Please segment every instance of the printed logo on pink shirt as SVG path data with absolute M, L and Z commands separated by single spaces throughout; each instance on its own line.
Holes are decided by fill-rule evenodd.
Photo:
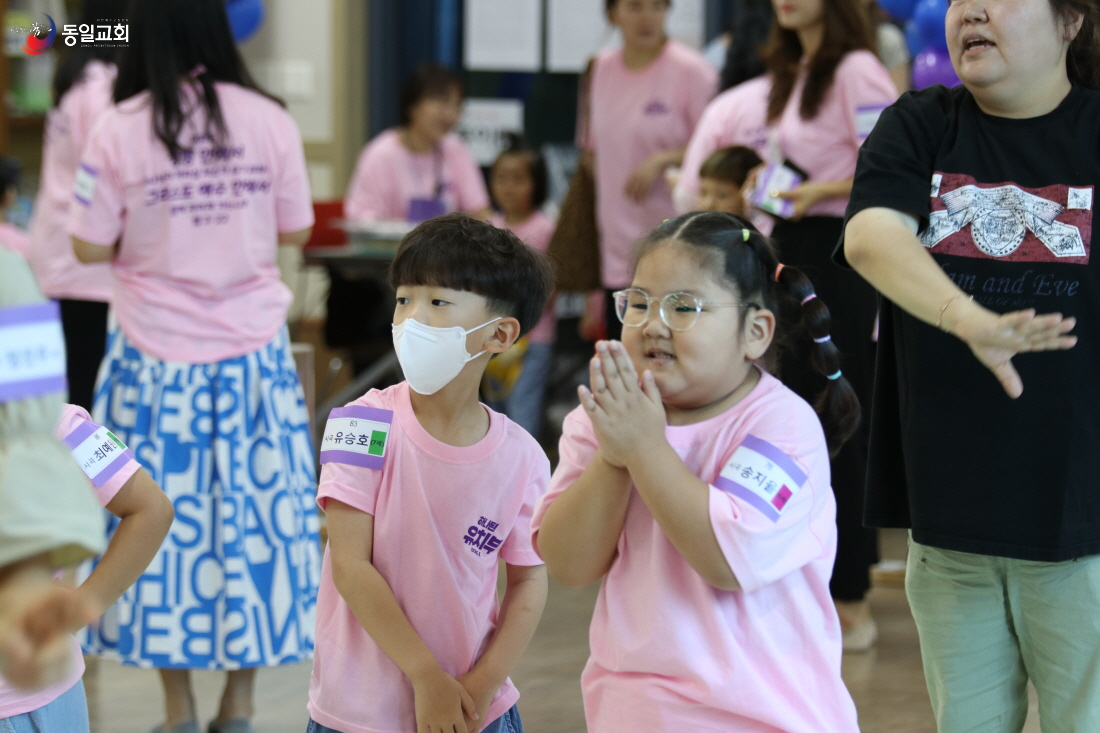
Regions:
M 651 100 L 646 106 L 643 113 L 648 116 L 665 115 L 670 113 L 669 107 L 663 102 L 659 100 Z
M 493 533 L 497 530 L 499 524 L 484 517 L 480 517 L 476 526 L 470 526 L 463 541 L 469 548 L 472 553 L 480 557 L 489 555 L 501 546 L 502 540 Z
M 1070 264 L 1088 264 L 1090 260 L 1094 186 L 1073 187 L 1061 184 L 1037 188 L 1025 188 L 1012 183 L 980 183 L 970 175 L 937 173 L 932 177 L 930 222 L 920 236 L 925 246 L 936 253 L 983 259 L 996 259 L 1009 262 L 1056 262 Z

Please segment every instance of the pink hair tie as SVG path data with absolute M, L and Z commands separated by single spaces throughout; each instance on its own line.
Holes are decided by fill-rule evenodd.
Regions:
M 831 335 L 827 335 L 820 338 L 814 338 L 813 341 L 818 344 L 822 344 L 831 341 Z
M 197 78 L 207 72 L 207 68 L 202 64 L 199 64 L 190 71 L 189 76 L 192 78 Z
M 781 272 L 785 267 L 784 263 L 779 263 L 775 271 L 774 278 L 775 282 L 779 282 Z
M 809 302 L 817 298 L 818 297 L 816 293 L 812 293 L 801 301 L 801 305 L 804 306 Z

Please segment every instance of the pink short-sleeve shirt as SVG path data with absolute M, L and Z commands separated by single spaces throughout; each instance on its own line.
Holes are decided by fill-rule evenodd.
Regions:
M 112 305 L 122 330 L 142 351 L 163 360 L 205 364 L 254 352 L 269 342 L 284 324 L 292 293 L 281 281 L 276 259 L 279 233 L 307 229 L 314 221 L 301 137 L 292 118 L 279 104 L 254 91 L 232 84 L 215 84 L 229 138 L 224 147 L 214 147 L 193 118 L 181 133 L 181 141 L 190 149 L 174 164 L 165 146 L 154 136 L 150 96 L 146 91 L 103 112 L 93 128 L 76 177 L 69 234 L 91 243 L 108 247 L 120 240 L 118 256 L 111 262 L 116 283 Z
M 453 133 L 446 135 L 434 151 L 425 153 L 413 153 L 403 145 L 396 129 L 390 129 L 378 135 L 360 154 L 344 203 L 345 215 L 348 219 L 363 221 L 407 220 L 412 199 L 434 199 L 438 190 L 447 212 L 460 211 L 472 213 L 489 208 L 490 200 L 479 166 L 460 137 Z
M 590 630 L 591 655 L 581 680 L 589 733 L 700 731 L 758 733 L 858 733 L 855 707 L 841 677 L 841 630 L 828 587 L 836 551 L 835 509 L 825 437 L 813 409 L 771 375 L 762 374 L 760 383 L 740 403 L 715 418 L 691 425 L 666 427 L 668 441 L 690 470 L 710 485 L 710 523 L 741 590 L 721 591 L 708 584 L 673 547 L 637 493 L 632 492 L 616 557 L 601 586 Z M 549 505 L 579 477 L 599 447 L 589 418 L 580 407 L 566 418 L 558 463 L 548 493 L 538 503 L 532 525 L 536 534 Z
M 65 443 L 88 474 L 100 505 L 106 507 L 124 485 L 141 468 L 132 453 L 100 426 L 92 422 L 90 415 L 80 406 L 65 404 L 54 432 L 55 437 Z M 0 677 L 0 720 L 34 711 L 51 703 L 73 687 L 81 678 L 85 668 L 79 644 L 74 636 L 71 641 L 72 653 L 72 669 L 65 679 L 44 689 L 30 692 L 15 688 Z M 107 458 L 97 459 L 96 450 L 104 451 L 104 443 L 109 447 Z M 93 439 L 96 434 L 102 436 L 102 440 Z
M 110 263 L 82 264 L 76 259 L 66 226 L 73 199 L 73 185 L 81 154 L 92 127 L 98 116 L 112 105 L 112 89 L 116 73 L 115 65 L 93 60 L 86 65 L 80 78 L 47 116 L 43 147 L 41 183 L 35 203 L 35 214 L 31 229 L 30 263 L 43 292 L 50 297 L 105 302 L 110 302 L 113 283 Z
M 421 426 L 412 409 L 407 382 L 380 391 L 374 390 L 332 414 L 321 454 L 323 465 L 317 494 L 322 507 L 332 498 L 374 517 L 372 561 L 393 592 L 408 619 L 448 675 L 457 677 L 469 671 L 484 651 L 499 615 L 496 591 L 499 558 L 512 565 L 542 565 L 531 544 L 530 524 L 534 505 L 549 481 L 549 462 L 540 447 L 522 428 L 489 408 L 490 427 L 486 436 L 472 447 L 455 447 L 437 441 Z M 326 548 L 317 605 L 316 643 L 308 710 L 317 723 L 348 733 L 416 733 L 413 690 L 403 673 L 364 630 L 334 585 L 330 555 Z M 352 446 L 371 421 L 389 426 L 380 455 L 355 454 Z M 508 680 L 495 696 L 484 722 L 490 723 L 514 705 L 520 694 Z M 335 420 L 347 420 L 337 431 Z
M 804 170 L 812 181 L 828 182 L 843 180 L 854 176 L 859 147 L 870 133 L 881 112 L 897 99 L 898 94 L 887 70 L 872 52 L 861 50 L 848 53 L 837 67 L 833 82 L 816 116 L 810 120 L 802 119 L 799 109 L 805 78 L 804 74 L 798 78 L 782 115 L 772 128 L 778 139 L 783 156 Z M 843 217 L 848 203 L 848 197 L 824 200 L 809 208 L 806 215 Z
M 556 228 L 555 222 L 543 212 L 537 210 L 521 224 L 510 226 L 505 223 L 503 215 L 495 213 L 490 221 L 496 227 L 509 229 L 524 242 L 533 248 L 545 253 Z M 551 296 L 541 318 L 528 335 L 529 342 L 549 344 L 555 341 L 556 318 L 554 300 Z
M 717 73 L 698 52 L 674 41 L 668 41 L 660 55 L 644 69 L 634 70 L 625 67 L 622 49 L 605 52 L 595 59 L 590 88 L 590 118 L 586 143 L 594 153 L 595 166 L 597 222 L 600 231 L 601 277 L 605 289 L 625 287 L 631 281 L 630 266 L 632 249 L 636 241 L 664 220 L 675 215 L 671 194 L 662 176 L 658 176 L 648 196 L 641 203 L 629 198 L 625 191 L 628 179 L 637 168 L 654 154 L 684 147 L 717 87 Z

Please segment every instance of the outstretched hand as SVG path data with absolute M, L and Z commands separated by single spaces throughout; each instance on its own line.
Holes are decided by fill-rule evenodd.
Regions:
M 632 362 L 621 342 L 613 341 L 602 341 L 597 344 L 597 354 L 590 363 L 590 389 L 583 386 L 578 388 L 580 400 L 592 422 L 604 460 L 616 467 L 625 468 L 631 456 L 637 452 L 649 450 L 649 446 L 665 440 L 664 433 L 667 420 L 660 393 L 651 372 L 647 371 L 639 378 Z
M 1065 318 L 1059 313 L 1039 315 L 1032 309 L 999 315 L 983 308 L 981 313 L 968 314 L 961 317 L 955 326 L 955 334 L 968 345 L 980 362 L 992 371 L 1010 397 L 1017 398 L 1023 393 L 1022 381 L 1011 360 L 1016 354 L 1030 352 L 1071 349 L 1077 344 L 1077 337 L 1069 334 L 1076 325 L 1076 318 Z

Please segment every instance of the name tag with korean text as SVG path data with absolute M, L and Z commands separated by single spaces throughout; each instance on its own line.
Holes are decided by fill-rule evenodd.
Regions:
M 87 420 L 83 420 L 63 441 L 70 451 L 74 459 L 96 487 L 100 488 L 134 458 L 134 454 L 108 429 Z
M 347 407 L 333 409 L 327 422 L 321 445 L 320 463 L 340 463 L 379 470 L 383 468 L 393 416 L 393 411 L 363 406 L 354 405 Z
M 742 499 L 757 509 L 774 522 L 778 522 L 784 511 L 806 483 L 807 476 L 790 457 L 770 443 L 754 436 L 748 435 L 724 467 L 715 483 L 716 487 Z
M 66 390 L 66 355 L 58 302 L 48 302 L 0 309 L 0 403 Z
M 82 163 L 77 170 L 74 182 L 74 197 L 80 202 L 86 206 L 90 205 L 94 198 L 98 177 L 98 172 L 94 169 Z
M 868 106 L 861 106 L 856 108 L 855 122 L 857 135 L 860 140 L 866 139 L 870 134 L 874 128 L 881 114 L 889 105 L 870 105 Z

